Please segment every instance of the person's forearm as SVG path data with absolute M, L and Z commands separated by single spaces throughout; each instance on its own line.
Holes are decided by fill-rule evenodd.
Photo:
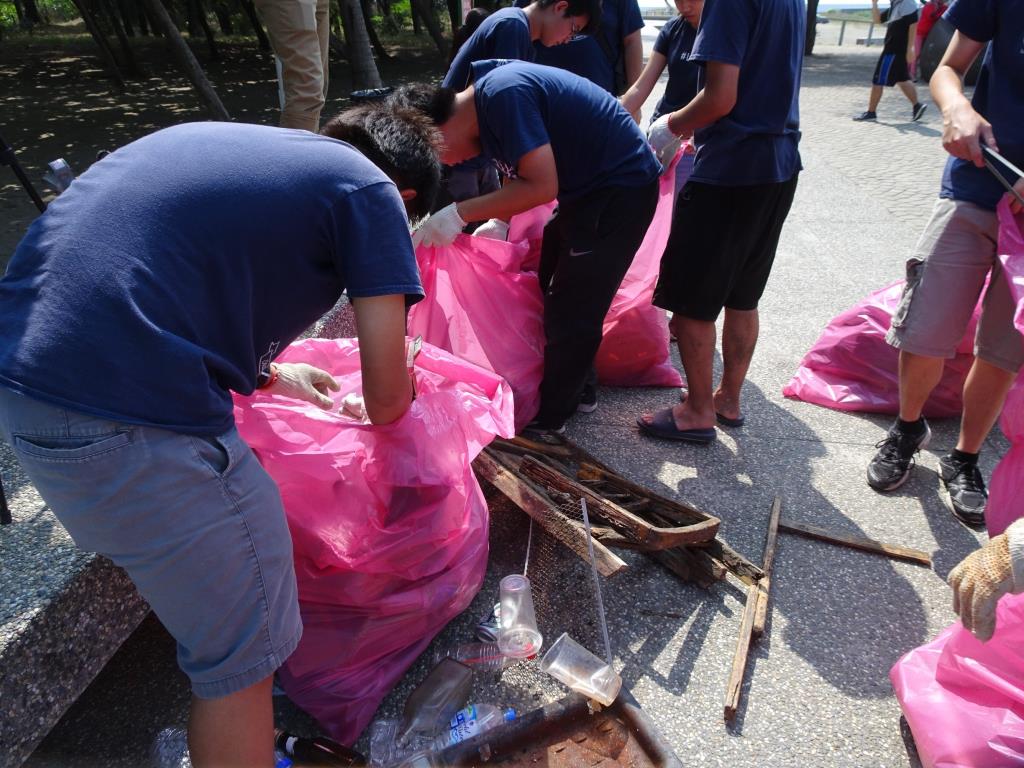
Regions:
M 624 67 L 626 86 L 629 87 L 637 81 L 643 70 L 643 44 L 639 30 L 625 37 L 623 41 L 624 55 Z
M 627 90 L 620 100 L 624 108 L 632 114 L 639 110 L 650 95 L 656 82 L 664 70 L 667 59 L 662 53 L 653 52 L 640 76 Z
M 938 108 L 944 113 L 954 108 L 969 103 L 964 95 L 962 82 L 959 73 L 949 65 L 943 64 L 937 68 L 930 81 L 930 92 Z
M 872 0 L 872 7 L 871 9 L 873 21 L 876 25 L 882 23 L 881 14 L 878 7 L 876 0 Z
M 497 191 L 457 203 L 457 209 L 462 219 L 468 223 L 496 218 L 508 221 L 510 217 L 542 204 L 549 202 L 557 196 L 557 187 L 535 183 L 525 179 L 510 179 Z
M 713 123 L 730 112 L 733 105 L 724 103 L 722 99 L 716 99 L 713 94 L 708 94 L 706 87 L 700 91 L 689 103 L 669 116 L 668 127 L 675 134 L 684 138 L 691 137 L 694 131 Z

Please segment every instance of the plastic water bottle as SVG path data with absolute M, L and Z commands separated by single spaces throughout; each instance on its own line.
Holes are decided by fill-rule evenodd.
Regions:
M 435 658 L 435 663 L 446 657 L 455 659 L 470 667 L 475 672 L 486 672 L 499 671 L 520 660 L 503 655 L 496 642 L 479 642 L 461 644 L 438 652 Z
M 370 742 L 371 764 L 377 766 L 391 766 L 440 751 L 452 745 L 460 743 L 515 719 L 515 710 L 511 708 L 503 709 L 493 704 L 470 704 L 455 714 L 445 730 L 431 739 L 416 739 L 404 747 L 399 746 L 396 738 L 398 727 L 398 720 L 377 720 L 371 729 Z M 432 764 L 424 761 L 423 766 Z
M 188 741 L 187 730 L 180 728 L 166 728 L 158 733 L 150 749 L 151 764 L 157 768 L 192 768 L 188 747 Z M 275 768 L 291 768 L 292 762 L 289 758 L 275 751 Z

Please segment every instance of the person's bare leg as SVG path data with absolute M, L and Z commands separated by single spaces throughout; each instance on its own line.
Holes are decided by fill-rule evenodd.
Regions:
M 963 409 L 960 433 L 956 448 L 965 453 L 978 453 L 983 443 L 999 416 L 1006 396 L 1016 377 L 1015 374 L 976 358 L 965 381 L 963 397 Z
M 900 409 L 899 418 L 909 423 L 919 420 L 923 408 L 931 392 L 940 381 L 945 361 L 941 358 L 918 355 L 901 350 L 899 357 L 899 391 Z
M 911 106 L 915 106 L 918 102 L 918 97 L 917 90 L 912 81 L 905 81 L 897 83 L 897 85 L 910 102 Z
M 688 387 L 688 394 L 685 402 L 677 404 L 672 408 L 676 427 L 681 430 L 713 428 L 716 422 L 714 403 L 712 394 L 713 382 L 713 361 L 716 339 L 715 322 L 693 320 L 676 313 L 672 318 L 671 326 L 676 337 Z M 641 418 L 648 423 L 651 419 L 651 414 L 646 414 Z
M 869 97 L 868 112 L 876 112 L 883 94 L 883 87 L 878 85 L 873 85 Z
M 274 763 L 273 750 L 274 729 L 273 724 L 272 687 L 273 677 L 271 676 L 256 684 L 230 695 L 213 699 L 192 698 L 189 725 L 189 747 L 191 762 L 194 768 L 272 768 Z
M 740 401 L 741 389 L 749 368 L 759 335 L 759 318 L 757 309 L 746 311 L 726 309 L 722 337 L 723 375 L 719 385 L 713 396 L 715 409 L 717 413 L 731 419 L 738 419 L 741 414 Z

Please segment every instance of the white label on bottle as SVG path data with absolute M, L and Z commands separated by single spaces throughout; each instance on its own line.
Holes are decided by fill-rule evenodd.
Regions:
M 458 744 L 475 736 L 479 731 L 476 706 L 471 705 L 461 710 L 450 720 L 448 745 Z

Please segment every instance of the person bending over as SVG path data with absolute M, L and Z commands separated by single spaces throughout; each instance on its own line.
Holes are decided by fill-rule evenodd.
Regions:
M 198 122 L 161 130 L 118 149 L 84 173 L 29 227 L 0 283 L 0 429 L 38 492 L 81 549 L 102 553 L 124 569 L 177 643 L 179 664 L 192 683 L 189 748 L 195 768 L 269 768 L 274 764 L 271 677 L 297 645 L 302 631 L 289 532 L 277 487 L 233 426 L 232 392 L 248 395 L 255 389 L 332 408 L 329 392 L 339 387 L 329 374 L 304 363 L 274 364 L 273 359 L 347 290 L 358 318 L 364 397 L 370 421 L 384 425 L 404 415 L 412 396 L 404 355 L 406 305 L 423 297 L 406 216 L 428 210 L 439 181 L 438 132 L 417 113 L 380 107 L 352 110 L 325 126 L 330 136 L 240 123 Z

